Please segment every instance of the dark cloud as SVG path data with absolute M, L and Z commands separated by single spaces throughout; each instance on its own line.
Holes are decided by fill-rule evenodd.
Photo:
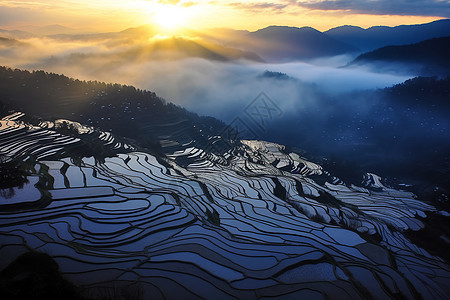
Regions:
M 268 2 L 259 3 L 255 2 L 251 3 L 233 2 L 226 5 L 234 8 L 248 10 L 246 11 L 259 12 L 264 10 L 275 11 L 280 11 L 287 7 L 287 5 L 283 4 Z
M 285 3 L 292 4 L 309 9 L 326 10 L 343 10 L 363 14 L 392 15 L 406 15 L 429 16 L 437 16 L 450 18 L 450 1 L 444 0 L 375 0 L 371 1 L 361 0 L 338 0 L 332 1 L 328 0 L 320 1 L 301 1 L 289 0 Z

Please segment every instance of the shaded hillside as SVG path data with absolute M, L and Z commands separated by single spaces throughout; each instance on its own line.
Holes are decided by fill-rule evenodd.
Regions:
M 370 91 L 359 91 L 331 96 L 317 94 L 314 104 L 292 114 L 287 113 L 267 127 L 267 131 L 263 138 L 306 150 L 306 157 L 313 157 L 323 156 L 326 160 L 326 167 L 334 170 L 337 176 L 357 184 L 361 177 L 360 171 L 377 173 L 387 177 L 396 178 L 398 182 L 421 185 L 428 190 L 426 194 L 434 194 L 433 189 L 438 186 L 450 193 L 450 156 L 449 121 L 450 109 L 450 78 L 420 77 L 386 89 Z M 275 81 L 285 80 L 285 75 L 274 73 L 266 73 L 265 76 Z
M 74 285 L 67 281 L 61 273 L 58 265 L 52 257 L 48 254 L 35 251 L 29 251 L 19 256 L 4 269 L 0 273 L 0 283 L 2 288 L 0 294 L 3 299 L 59 299 L 63 298 L 69 300 L 87 300 L 88 298 L 82 297 L 80 293 Z
M 405 82 L 383 90 L 384 93 L 393 101 L 404 104 L 420 106 L 429 109 L 432 107 L 443 113 L 447 112 L 450 113 L 450 77 L 439 79 L 432 77 L 418 77 L 405 81 Z
M 10 47 L 17 46 L 22 44 L 24 44 L 14 39 L 7 38 L 3 37 L 0 37 L 0 47 Z
M 8 30 L 0 29 L 0 36 L 1 36 L 13 39 L 18 38 L 29 38 L 35 36 L 31 33 L 19 30 Z
M 70 119 L 88 125 L 94 126 L 104 131 L 110 131 L 118 135 L 133 139 L 144 147 L 158 147 L 159 142 L 171 145 L 185 144 L 191 142 L 203 144 L 208 143 L 208 137 L 217 135 L 224 126 L 221 121 L 208 117 L 201 117 L 182 108 L 166 102 L 154 93 L 137 89 L 133 87 L 116 84 L 110 84 L 94 81 L 87 82 L 73 79 L 60 75 L 38 71 L 29 72 L 0 67 L 0 102 L 3 116 L 9 110 L 21 111 L 48 119 Z
M 343 26 L 331 29 L 323 33 L 340 41 L 351 45 L 356 46 L 364 51 L 369 51 L 389 45 L 402 45 L 416 43 L 425 40 L 440 37 L 450 36 L 450 19 L 444 19 L 425 24 L 411 25 L 403 25 L 394 27 L 380 26 L 371 27 L 367 29 L 354 26 Z
M 139 46 L 125 53 L 118 55 L 127 57 L 131 59 L 137 59 L 141 60 L 145 57 L 152 60 L 177 59 L 193 57 L 197 57 L 211 60 L 226 61 L 240 59 L 245 59 L 262 62 L 262 59 L 254 53 L 242 51 L 240 50 L 198 40 L 189 39 L 178 37 L 173 37 L 166 39 L 156 40 L 146 45 Z
M 381 48 L 374 51 L 363 54 L 356 58 L 350 65 L 374 64 L 382 67 L 387 64 L 393 64 L 397 63 L 408 64 L 422 74 L 431 75 L 450 74 L 450 35 L 449 37 L 437 38 L 428 40 L 415 44 L 399 46 L 390 46 Z

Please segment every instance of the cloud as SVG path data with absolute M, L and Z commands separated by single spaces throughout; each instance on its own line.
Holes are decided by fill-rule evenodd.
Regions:
M 157 2 L 160 4 L 165 4 L 184 7 L 189 7 L 197 5 L 198 3 L 194 1 L 176 0 L 158 0 Z
M 237 118 L 257 134 L 251 138 L 264 139 L 302 148 L 315 153 L 337 152 L 351 158 L 355 155 L 352 149 L 357 146 L 373 148 L 362 148 L 362 153 L 368 149 L 368 160 L 374 160 L 369 155 L 386 152 L 385 136 L 391 131 L 385 129 L 390 120 L 403 120 L 405 109 L 390 109 L 395 104 L 387 103 L 379 109 L 380 98 L 376 92 L 364 91 L 391 86 L 404 81 L 413 76 L 375 73 L 368 69 L 358 68 L 352 69 L 338 68 L 352 59 L 346 56 L 314 60 L 314 64 L 298 62 L 275 64 L 260 63 L 241 60 L 223 61 L 192 57 L 158 60 L 147 52 L 132 51 L 142 46 L 142 40 L 99 39 L 91 40 L 73 39 L 32 38 L 21 39 L 17 42 L 6 40 L 0 44 L 0 64 L 15 68 L 52 72 L 83 80 L 93 80 L 130 85 L 153 92 L 169 101 L 201 115 L 213 116 L 229 124 Z M 281 112 L 265 123 L 262 130 L 247 113 L 261 91 L 266 94 Z M 405 135 L 415 133 L 409 141 L 418 141 L 429 136 L 428 131 L 419 132 L 415 125 L 420 124 L 418 116 L 404 123 L 401 128 Z M 448 120 L 444 118 L 438 122 L 447 126 Z M 404 145 L 410 149 L 414 148 L 411 142 Z M 380 123 L 380 127 L 372 126 Z
M 253 12 L 269 11 L 274 12 L 281 11 L 288 6 L 285 4 L 269 2 L 252 2 L 248 3 L 244 2 L 235 2 L 227 4 L 227 6 L 234 8 L 248 11 Z
M 287 1 L 287 3 L 305 8 L 319 10 L 342 10 L 360 14 L 391 15 L 403 15 L 426 16 L 437 16 L 449 18 L 450 16 L 450 1 L 444 0 L 398 0 L 394 1 L 390 0 L 374 0 L 370 1 L 360 0 L 338 0 L 332 1 L 328 0 L 318 1 L 303 1 Z
M 191 7 L 199 4 L 197 2 L 189 1 L 185 1 L 187 2 L 183 2 L 179 5 L 182 7 Z
M 177 0 L 159 0 L 158 3 L 163 4 L 176 5 L 181 2 L 183 1 Z
M 159 96 L 200 114 L 214 116 L 228 122 L 240 114 L 246 106 L 261 92 L 266 92 L 286 114 L 294 114 L 305 109 L 310 109 L 318 105 L 317 99 L 323 96 L 340 94 L 358 90 L 381 88 L 402 82 L 411 76 L 374 73 L 367 69 L 344 69 L 336 67 L 351 61 L 350 57 L 342 56 L 333 58 L 319 59 L 310 64 L 298 62 L 294 63 L 272 64 L 250 62 L 238 56 L 236 60 L 214 60 L 208 56 L 194 57 L 196 52 L 185 52 L 185 55 L 175 55 L 162 58 L 150 50 L 161 47 L 159 40 L 153 45 L 148 40 L 145 44 L 140 40 L 129 40 L 123 41 L 112 39 L 90 41 L 74 40 L 59 40 L 47 38 L 22 39 L 17 45 L 0 48 L 0 64 L 15 68 L 32 69 L 39 69 L 85 80 L 96 80 L 133 85 L 139 88 L 156 92 Z M 284 80 L 261 76 L 266 70 L 285 73 L 291 79 Z M 186 44 L 176 40 L 166 42 L 180 46 Z M 193 45 L 188 41 L 186 48 L 193 49 Z

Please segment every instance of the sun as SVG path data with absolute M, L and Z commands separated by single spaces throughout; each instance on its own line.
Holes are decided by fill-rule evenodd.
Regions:
M 154 12 L 153 21 L 163 29 L 165 30 L 172 31 L 176 29 L 180 28 L 186 25 L 187 17 L 186 13 L 183 8 L 171 5 L 165 5 L 157 8 Z

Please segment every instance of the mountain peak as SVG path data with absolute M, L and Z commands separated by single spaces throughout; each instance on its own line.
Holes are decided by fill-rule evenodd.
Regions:
M 274 25 L 272 25 L 258 30 L 251 33 L 261 33 L 277 31 L 278 32 L 284 32 L 286 33 L 291 32 L 295 33 L 304 32 L 316 32 L 320 33 L 320 31 L 308 26 L 302 27 L 282 26 Z
M 270 26 L 248 34 L 249 41 L 243 41 L 248 43 L 253 42 L 257 46 L 252 51 L 260 53 L 263 59 L 268 60 L 282 61 L 311 59 L 319 57 L 335 56 L 358 51 L 357 48 L 341 42 L 311 27 L 300 27 L 302 28 L 283 26 Z

